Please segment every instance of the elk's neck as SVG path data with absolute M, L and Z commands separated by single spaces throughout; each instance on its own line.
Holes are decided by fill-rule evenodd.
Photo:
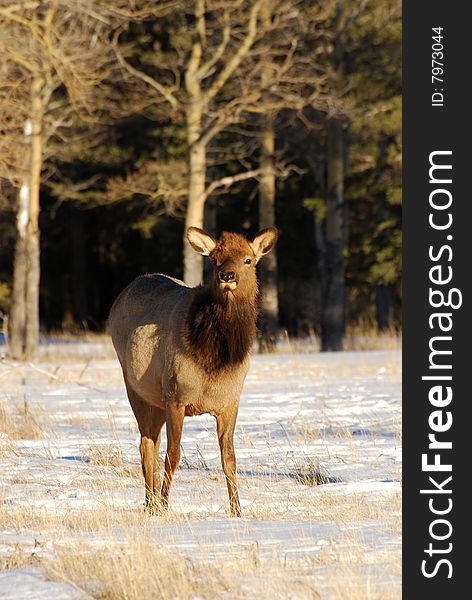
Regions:
M 199 363 L 206 371 L 214 371 L 229 366 L 236 366 L 244 361 L 250 351 L 256 335 L 256 298 L 230 298 L 214 293 L 208 285 L 197 290 L 189 309 L 187 319 L 185 336 L 191 353 L 195 361 Z

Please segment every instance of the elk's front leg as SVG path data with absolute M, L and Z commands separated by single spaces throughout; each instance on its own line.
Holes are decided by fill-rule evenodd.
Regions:
M 150 417 L 150 433 L 153 444 L 149 446 L 149 454 L 152 454 L 152 460 L 150 457 L 148 462 L 152 463 L 152 489 L 146 495 L 146 506 L 151 514 L 155 514 L 159 512 L 160 508 L 160 477 L 159 473 L 160 469 L 159 458 L 159 454 L 160 440 L 162 428 L 166 420 L 166 414 L 164 410 L 158 407 L 152 407 Z
M 238 401 L 229 406 L 226 411 L 217 417 L 217 431 L 220 448 L 222 466 L 226 479 L 229 497 L 231 515 L 241 517 L 241 511 L 238 491 L 236 479 L 236 460 L 235 456 L 233 438 L 238 410 Z
M 162 506 L 167 509 L 168 503 L 168 498 L 173 475 L 180 461 L 180 443 L 182 434 L 183 422 L 185 414 L 185 406 L 171 401 L 167 403 L 166 412 L 166 423 L 167 445 L 167 450 L 165 458 L 165 470 L 163 483 L 161 493 Z

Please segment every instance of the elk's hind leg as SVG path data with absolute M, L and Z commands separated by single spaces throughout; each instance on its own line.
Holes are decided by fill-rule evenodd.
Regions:
M 173 475 L 180 461 L 180 444 L 185 413 L 185 405 L 173 402 L 168 402 L 166 412 L 166 422 L 167 450 L 165 460 L 165 471 L 161 495 L 163 507 L 167 509 L 168 503 L 168 498 Z
M 140 450 L 142 470 L 145 482 L 145 503 L 146 509 L 153 513 L 158 512 L 160 508 L 160 501 L 159 492 L 160 488 L 159 465 L 159 450 L 161 430 L 165 422 L 166 415 L 164 410 L 148 404 L 126 383 L 127 390 L 129 401 L 136 418 L 141 435 Z

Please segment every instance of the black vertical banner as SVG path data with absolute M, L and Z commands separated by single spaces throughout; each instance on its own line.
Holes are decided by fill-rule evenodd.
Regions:
M 467 2 L 409 1 L 403 3 L 404 74 L 403 109 L 404 178 L 403 182 L 404 234 L 403 436 L 404 448 L 403 513 L 403 598 L 448 599 L 471 597 L 468 541 L 471 536 L 472 479 L 469 461 L 472 456 L 472 430 L 468 416 L 472 398 L 467 375 L 472 374 L 471 319 L 472 237 L 472 139 L 470 81 L 472 49 L 470 45 L 472 34 Z

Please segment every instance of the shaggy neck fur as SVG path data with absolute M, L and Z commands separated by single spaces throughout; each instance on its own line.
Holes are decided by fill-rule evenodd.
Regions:
M 217 293 L 213 293 L 210 287 L 206 286 L 197 291 L 189 310 L 186 326 L 186 338 L 194 360 L 209 372 L 242 363 L 250 351 L 256 335 L 256 299 L 232 298 Z

